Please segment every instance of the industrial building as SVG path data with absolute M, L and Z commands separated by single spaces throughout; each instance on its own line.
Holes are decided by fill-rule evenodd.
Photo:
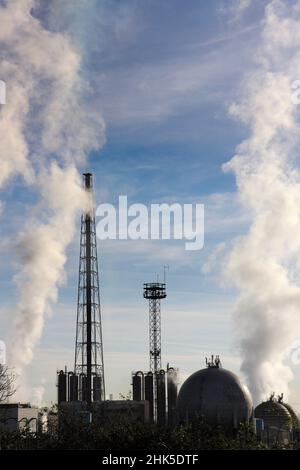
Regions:
M 100 419 L 105 417 L 105 420 L 115 420 L 125 418 L 129 421 L 134 422 L 150 423 L 149 406 L 149 402 L 144 400 L 140 401 L 128 400 L 106 400 L 106 401 L 95 403 L 93 405 L 94 412 L 96 417 Z
M 7 403 L 5 404 L 0 404 L 0 427 L 9 431 L 18 431 L 27 430 L 34 433 L 37 432 L 38 426 L 38 407 L 33 407 L 29 404 L 13 403 Z
M 76 401 L 78 402 L 62 402 L 59 407 L 59 424 L 61 425 L 65 423 L 69 424 L 75 421 L 88 424 L 92 422 L 107 423 L 110 421 L 116 422 L 121 421 L 125 418 L 127 422 L 133 422 L 150 423 L 149 410 L 149 405 L 148 401 L 118 400 L 108 400 L 103 401 L 93 402 L 90 407 L 86 402 Z

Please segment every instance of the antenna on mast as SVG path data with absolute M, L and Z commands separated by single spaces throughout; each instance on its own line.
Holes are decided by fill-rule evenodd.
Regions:
M 166 272 L 169 272 L 169 264 L 165 264 L 164 267 L 164 285 L 166 282 Z

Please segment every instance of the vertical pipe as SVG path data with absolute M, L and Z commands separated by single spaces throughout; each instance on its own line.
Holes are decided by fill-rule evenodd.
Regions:
M 87 336 L 86 341 L 87 367 L 87 401 L 90 406 L 92 399 L 92 392 L 91 388 L 92 380 L 92 314 L 92 300 L 91 263 L 91 213 L 89 210 L 85 215 L 86 243 L 86 320 L 87 324 L 86 331 Z M 86 191 L 91 192 L 91 181 L 92 175 L 88 173 L 84 175 L 85 187 Z
M 62 369 L 58 374 L 58 404 L 62 403 L 67 401 L 67 375 Z
M 149 403 L 149 414 L 150 422 L 154 422 L 154 379 L 153 374 L 150 370 L 145 377 L 145 398 Z
M 160 425 L 165 425 L 166 419 L 166 398 L 165 377 L 165 371 L 161 370 L 155 374 L 156 376 L 156 395 L 157 393 L 156 399 L 156 403 L 157 423 Z
M 176 412 L 177 390 L 177 371 L 173 368 L 168 366 L 167 369 L 167 393 L 168 415 L 168 425 L 173 427 L 176 423 Z

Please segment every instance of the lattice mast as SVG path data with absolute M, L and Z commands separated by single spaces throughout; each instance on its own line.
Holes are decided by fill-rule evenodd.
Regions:
M 105 400 L 105 386 L 102 333 L 99 283 L 95 219 L 93 205 L 93 186 L 91 173 L 84 173 L 83 178 L 84 187 L 87 194 L 89 207 L 81 217 L 80 253 L 79 264 L 78 296 L 77 311 L 76 341 L 75 350 L 75 364 L 74 371 L 81 378 L 79 381 L 79 400 L 86 401 L 90 404 L 93 401 Z
M 166 284 L 157 282 L 158 283 L 150 283 L 144 284 L 144 298 L 149 300 L 149 330 L 150 362 L 150 369 L 154 374 L 160 371 L 162 367 L 161 362 L 161 299 L 164 299 L 166 296 Z

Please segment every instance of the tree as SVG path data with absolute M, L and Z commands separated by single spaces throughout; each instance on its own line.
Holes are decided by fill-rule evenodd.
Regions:
M 8 368 L 8 366 L 1 364 L 0 365 L 0 403 L 5 401 L 14 394 L 16 390 L 15 385 L 16 377 L 12 370 Z

